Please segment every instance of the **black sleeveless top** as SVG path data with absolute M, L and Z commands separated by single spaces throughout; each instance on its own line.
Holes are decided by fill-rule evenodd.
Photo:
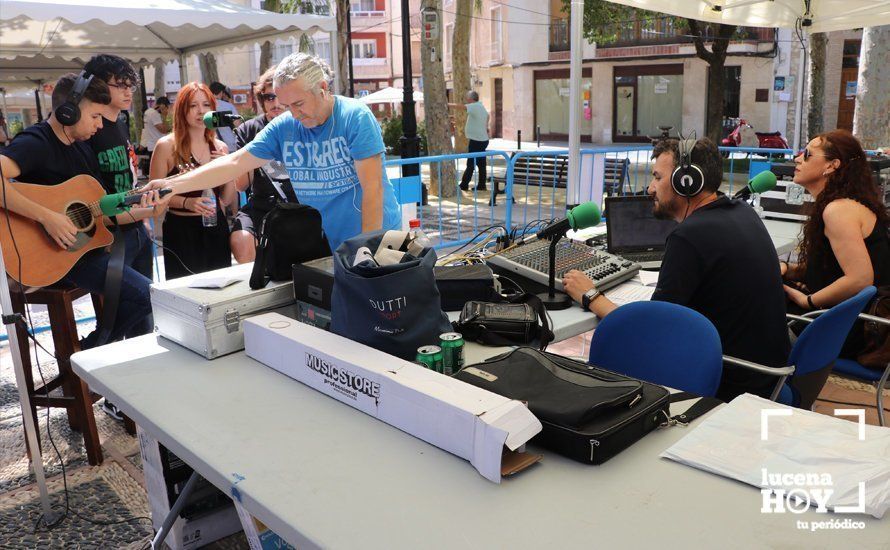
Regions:
M 828 286 L 844 275 L 831 247 L 828 238 L 823 235 L 821 248 L 813 253 L 807 262 L 804 281 L 810 293 L 814 293 Z M 869 236 L 864 239 L 865 244 L 874 272 L 874 286 L 878 287 L 890 285 L 890 227 L 881 224 L 878 220 Z
M 179 195 L 186 198 L 193 197 L 201 197 L 203 193 L 202 189 L 194 191 L 182 193 Z M 173 213 L 194 214 L 191 210 L 174 208 L 170 207 L 169 211 Z M 168 178 L 181 173 L 179 166 L 174 166 L 167 174 Z M 223 186 L 218 186 L 213 188 L 213 191 L 218 201 Z M 193 155 L 190 155 L 190 163 L 195 167 L 200 167 L 201 163 L 196 160 Z M 216 151 L 214 145 L 210 143 L 210 148 L 211 152 Z

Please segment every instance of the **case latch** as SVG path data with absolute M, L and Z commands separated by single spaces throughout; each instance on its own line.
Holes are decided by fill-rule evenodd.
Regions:
M 224 315 L 224 325 L 228 333 L 232 333 L 237 331 L 240 326 L 240 315 L 237 310 L 231 309 L 233 310 L 227 310 Z

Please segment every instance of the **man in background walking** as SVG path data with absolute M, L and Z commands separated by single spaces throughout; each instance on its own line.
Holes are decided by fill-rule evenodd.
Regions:
M 489 143 L 488 125 L 489 121 L 489 114 L 479 99 L 478 92 L 470 90 L 466 95 L 466 104 L 448 104 L 453 108 L 463 108 L 468 112 L 465 127 L 465 134 L 468 139 L 468 153 L 484 152 L 487 148 Z M 486 156 L 482 156 L 474 158 L 468 158 L 466 168 L 463 174 L 460 185 L 461 190 L 469 191 L 469 183 L 473 176 L 474 170 L 478 165 L 479 173 L 476 188 L 477 192 L 486 190 Z

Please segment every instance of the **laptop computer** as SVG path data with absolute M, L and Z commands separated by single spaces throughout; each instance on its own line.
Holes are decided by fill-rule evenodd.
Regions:
M 655 218 L 653 210 L 653 199 L 648 195 L 638 196 L 613 196 L 605 198 L 607 233 L 607 248 L 608 252 L 638 263 L 645 269 L 659 269 L 664 254 L 666 238 L 678 224 L 673 220 L 663 220 Z

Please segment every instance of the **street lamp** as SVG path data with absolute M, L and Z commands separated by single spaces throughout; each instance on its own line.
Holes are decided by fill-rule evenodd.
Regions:
M 403 134 L 399 141 L 402 158 L 415 158 L 419 156 L 419 139 L 417 135 L 417 124 L 415 110 L 412 67 L 410 37 L 411 39 L 409 0 L 401 0 L 402 53 L 403 61 L 403 90 L 402 113 L 402 124 Z M 402 177 L 419 176 L 420 172 L 418 164 L 402 165 Z M 426 188 L 422 185 L 423 199 L 422 203 L 426 205 Z

